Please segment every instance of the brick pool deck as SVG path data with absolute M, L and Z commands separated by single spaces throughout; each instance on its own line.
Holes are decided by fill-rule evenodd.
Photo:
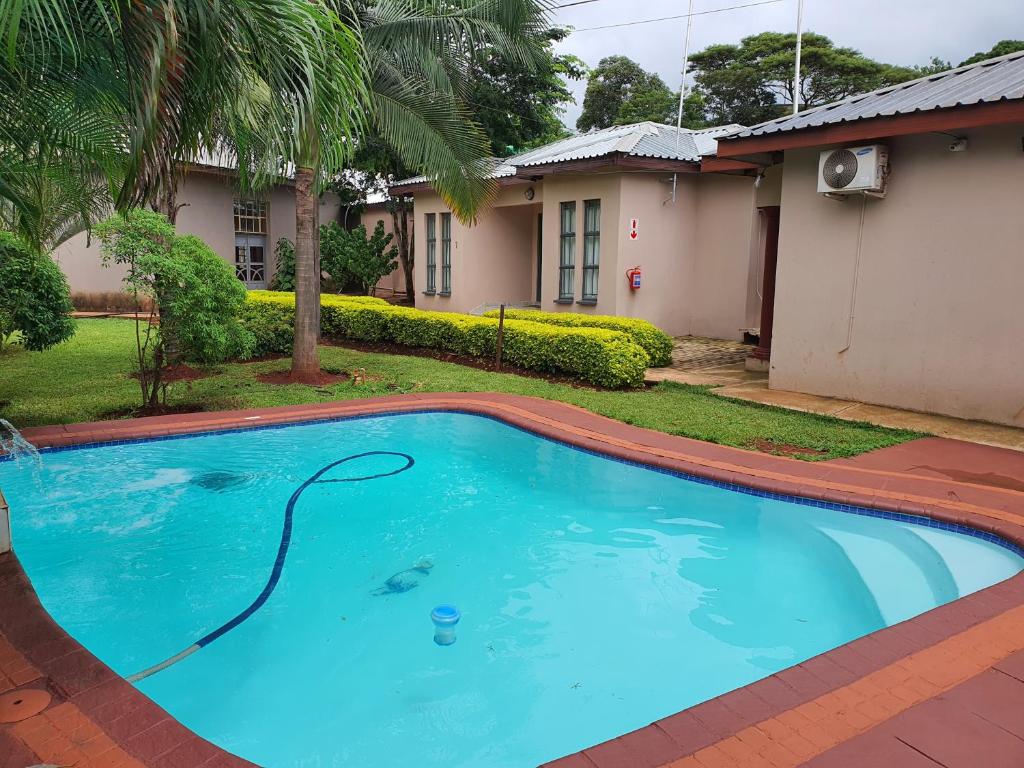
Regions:
M 548 764 L 548 768 L 677 768 L 808 767 L 1007 768 L 1024 766 L 1024 573 L 986 589 L 856 640 L 790 668 L 619 737 Z M 810 463 L 710 444 L 633 427 L 561 403 L 507 395 L 480 393 L 413 395 L 258 410 L 182 415 L 28 429 L 24 435 L 38 446 L 63 446 L 370 414 L 431 410 L 455 410 L 492 416 L 549 437 L 603 453 L 750 488 L 927 517 L 982 529 L 1024 546 L 1024 454 L 933 437 L 843 460 Z M 0 726 L 0 768 L 50 764 L 83 768 L 151 766 L 155 768 L 238 768 L 251 765 L 196 736 L 76 643 L 45 614 L 14 555 L 0 555 L 0 722 L 39 689 L 52 697 L 42 712 Z

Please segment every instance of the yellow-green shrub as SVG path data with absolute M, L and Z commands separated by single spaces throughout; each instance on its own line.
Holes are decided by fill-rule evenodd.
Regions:
M 433 312 L 375 302 L 360 301 L 365 297 L 323 295 L 321 303 L 321 331 L 326 338 L 389 343 L 440 350 L 466 356 L 492 358 L 495 354 L 498 322 L 492 318 L 444 312 Z M 515 319 L 506 321 L 503 357 L 508 364 L 525 369 L 569 375 L 599 386 L 612 387 L 639 386 L 649 362 L 648 354 L 628 335 L 619 331 L 586 327 L 572 328 Z M 253 291 L 249 296 L 243 319 L 256 336 L 259 354 L 290 352 L 290 333 L 294 317 L 294 294 Z M 287 330 L 287 349 L 282 347 Z
M 340 303 L 374 305 L 388 305 L 387 301 L 382 298 L 364 295 L 321 294 L 321 303 Z M 263 299 L 271 301 L 278 300 L 294 303 L 294 292 L 260 290 L 250 290 L 249 294 L 250 298 Z
M 654 367 L 670 365 L 673 346 L 673 338 L 648 321 L 637 318 L 564 312 L 545 312 L 537 310 L 507 309 L 505 315 L 507 319 L 523 320 L 560 326 L 581 328 L 586 327 L 602 328 L 626 333 L 647 352 Z M 498 310 L 492 310 L 485 313 L 486 317 L 498 317 Z

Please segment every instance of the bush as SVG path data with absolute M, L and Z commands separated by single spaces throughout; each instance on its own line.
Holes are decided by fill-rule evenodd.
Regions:
M 389 246 L 394 236 L 385 233 L 383 221 L 378 221 L 372 235 L 368 236 L 365 226 L 361 224 L 349 231 L 334 223 L 320 227 L 321 259 L 323 270 L 328 273 L 339 290 L 355 286 L 364 294 L 369 294 L 379 281 L 397 268 L 397 246 Z
M 15 331 L 20 332 L 20 342 L 29 350 L 38 351 L 44 350 L 70 338 L 75 331 L 68 285 L 59 267 L 48 255 L 37 253 L 18 237 L 6 232 L 0 232 L 0 348 Z
M 658 367 L 670 365 L 673 347 L 673 338 L 649 322 L 643 319 L 603 315 L 593 315 L 564 312 L 546 312 L 535 310 L 507 310 L 505 314 L 506 319 L 527 320 L 535 322 L 567 327 L 593 327 L 619 331 L 628 334 L 648 353 L 653 367 Z M 485 313 L 486 317 L 498 317 L 499 310 L 492 310 Z
M 273 291 L 295 291 L 295 253 L 294 244 L 287 238 L 278 238 L 275 248 L 275 271 L 274 276 L 271 280 L 269 286 Z
M 114 262 L 125 266 L 124 287 L 137 299 L 148 298 L 160 321 L 155 325 L 147 320 L 138 328 L 136 356 L 143 406 L 154 408 L 166 394 L 165 369 L 181 362 L 213 363 L 250 354 L 254 341 L 249 331 L 236 318 L 247 298 L 245 288 L 235 277 L 232 268 L 197 236 L 179 236 L 163 214 L 137 209 L 110 217 L 96 226 L 94 232 L 101 243 L 104 263 Z
M 365 297 L 323 295 L 321 299 L 321 326 L 324 337 L 434 349 L 472 357 L 491 357 L 495 356 L 498 321 L 492 318 L 444 312 L 431 312 L 392 305 Z M 524 369 L 569 375 L 599 386 L 610 387 L 640 386 L 649 360 L 647 353 L 628 335 L 620 331 L 589 327 L 573 328 L 515 319 L 505 321 L 504 359 L 508 364 Z M 294 315 L 294 296 L 288 293 L 250 292 L 248 304 L 243 313 L 247 326 L 257 337 L 257 349 L 284 353 Z

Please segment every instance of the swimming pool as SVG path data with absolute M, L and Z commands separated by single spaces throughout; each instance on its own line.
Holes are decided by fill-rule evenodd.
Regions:
M 996 543 L 954 532 L 737 492 L 589 454 L 477 416 L 430 412 L 50 452 L 38 479 L 10 462 L 0 463 L 0 483 L 12 506 L 18 554 L 46 609 L 75 638 L 126 677 L 199 646 L 177 663 L 140 680 L 137 685 L 185 724 L 227 749 L 267 766 L 354 765 L 520 766 L 534 764 L 600 742 L 1018 573 L 1024 560 Z M 436 646 L 429 612 L 440 603 L 454 603 L 463 612 L 454 646 Z

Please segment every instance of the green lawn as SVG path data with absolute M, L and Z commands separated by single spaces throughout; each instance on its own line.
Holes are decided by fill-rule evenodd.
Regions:
M 826 452 L 820 458 L 848 456 L 912 439 L 916 434 L 724 399 L 701 388 L 667 383 L 636 392 L 600 391 L 509 374 L 494 373 L 420 357 L 372 353 L 334 347 L 322 347 L 323 367 L 337 372 L 365 368 L 370 381 L 361 385 L 345 382 L 321 388 L 298 385 L 278 386 L 257 382 L 256 373 L 288 369 L 288 360 L 223 365 L 207 378 L 171 384 L 168 404 L 206 410 L 269 406 L 368 397 L 397 393 L 443 391 L 498 391 L 564 401 L 628 423 L 678 435 L 747 448 L 762 439 Z M 121 319 L 80 320 L 74 339 L 42 354 L 13 349 L 0 354 L 0 415 L 21 427 L 113 418 L 136 405 L 139 394 L 137 383 L 129 375 L 134 347 L 134 324 Z

